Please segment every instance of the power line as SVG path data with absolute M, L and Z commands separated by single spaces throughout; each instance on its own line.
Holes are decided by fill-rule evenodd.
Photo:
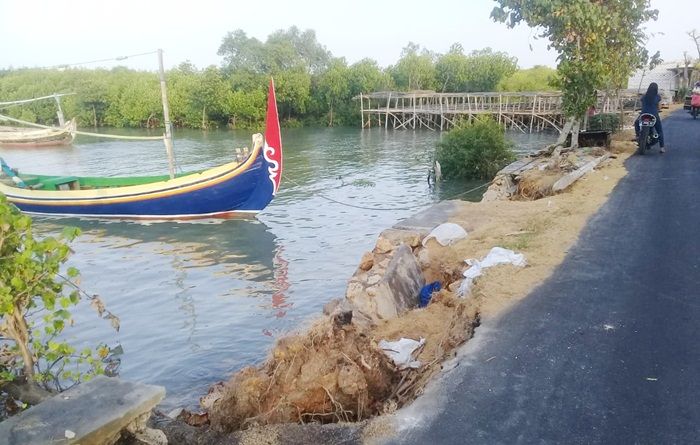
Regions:
M 55 69 L 66 68 L 74 66 L 86 65 L 91 64 L 112 61 L 122 61 L 127 59 L 146 55 L 157 54 L 157 50 L 147 52 L 110 58 L 100 59 L 82 62 L 77 63 L 65 64 L 61 64 L 49 67 L 45 67 L 50 69 L 52 68 Z

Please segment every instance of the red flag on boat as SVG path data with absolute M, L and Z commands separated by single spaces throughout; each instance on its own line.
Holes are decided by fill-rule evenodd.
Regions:
M 282 150 L 280 130 L 273 78 L 271 77 L 269 85 L 265 135 L 264 156 L 269 165 L 268 167 L 269 177 L 273 184 L 273 194 L 276 194 L 281 181 L 282 169 Z

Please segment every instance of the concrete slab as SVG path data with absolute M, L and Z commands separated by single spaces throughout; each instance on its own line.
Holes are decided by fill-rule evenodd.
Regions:
M 112 442 L 119 432 L 140 416 L 151 411 L 165 396 L 165 388 L 158 386 L 141 384 L 103 376 L 98 376 L 89 382 L 83 383 L 69 390 L 59 394 L 23 412 L 0 423 L 0 445 L 54 445 L 61 444 L 100 445 Z
M 399 222 L 393 226 L 394 229 L 405 230 L 409 230 L 417 232 L 423 237 L 427 235 L 434 228 L 440 224 L 447 222 L 450 216 L 456 212 L 457 205 L 460 201 L 453 200 L 451 201 L 443 201 L 417 213 L 410 217 Z

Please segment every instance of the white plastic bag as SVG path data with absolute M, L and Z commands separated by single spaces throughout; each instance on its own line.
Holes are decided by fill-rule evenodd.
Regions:
M 417 368 L 421 366 L 421 361 L 413 360 L 412 356 L 413 352 L 425 343 L 425 339 L 422 338 L 418 341 L 411 339 L 401 338 L 400 340 L 392 342 L 381 340 L 378 345 L 383 351 L 400 369 L 411 368 Z
M 437 242 L 444 246 L 450 245 L 463 238 L 467 237 L 467 233 L 460 225 L 453 223 L 444 223 L 434 228 L 423 240 L 422 243 L 424 247 L 431 238 L 435 238 Z
M 458 293 L 461 296 L 469 294 L 475 278 L 481 275 L 484 269 L 501 264 L 511 264 L 518 267 L 523 267 L 527 264 L 523 254 L 517 254 L 511 250 L 498 247 L 494 247 L 485 258 L 480 261 L 475 259 L 468 259 L 464 261 L 471 267 L 463 273 L 465 279 L 460 286 Z

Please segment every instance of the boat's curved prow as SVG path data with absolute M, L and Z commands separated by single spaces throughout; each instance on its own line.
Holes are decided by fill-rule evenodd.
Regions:
M 271 77 L 269 85 L 265 135 L 265 148 L 264 150 L 265 158 L 269 165 L 268 169 L 269 173 L 269 177 L 273 184 L 273 195 L 276 194 L 280 187 L 283 168 L 282 145 L 280 128 L 278 116 L 275 92 L 273 79 Z

